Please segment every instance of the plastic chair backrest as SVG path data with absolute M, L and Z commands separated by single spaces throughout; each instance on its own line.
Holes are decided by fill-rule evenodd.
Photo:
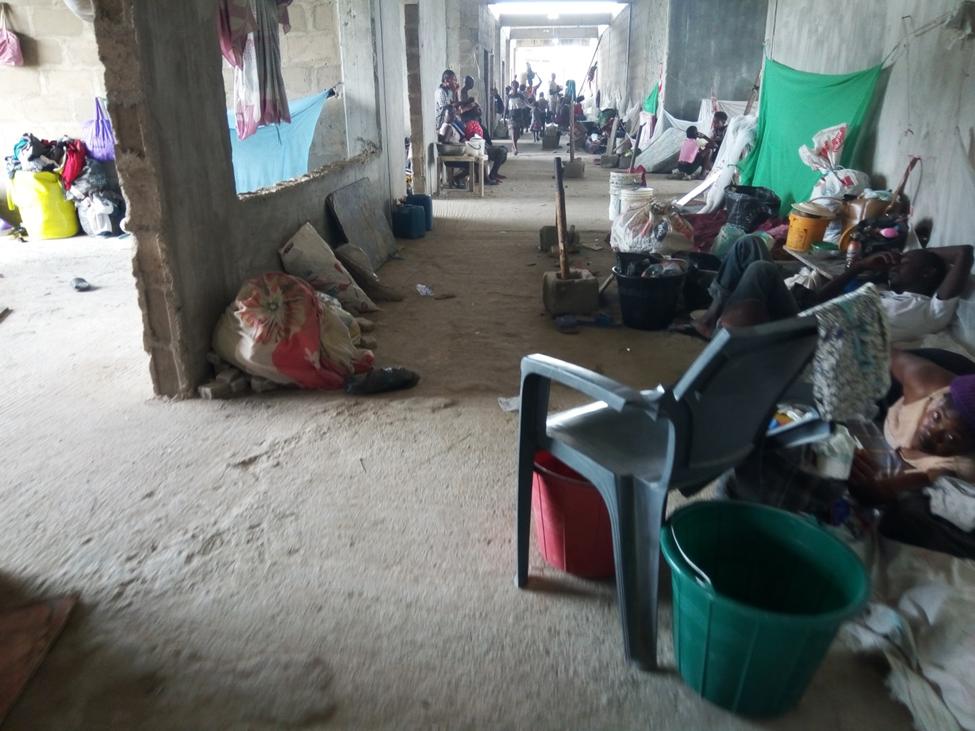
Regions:
M 754 327 L 720 331 L 674 387 L 672 393 L 674 400 L 671 416 L 675 423 L 677 441 L 672 482 L 683 487 L 699 487 L 742 461 L 765 432 L 778 400 L 811 360 L 817 346 L 817 326 L 814 318 L 795 318 Z

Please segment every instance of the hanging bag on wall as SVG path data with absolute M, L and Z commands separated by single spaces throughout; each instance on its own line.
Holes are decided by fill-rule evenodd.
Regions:
M 96 160 L 104 162 L 115 160 L 115 144 L 113 128 L 110 117 L 103 107 L 100 99 L 96 96 L 95 100 L 96 108 L 96 114 L 95 118 L 85 123 L 81 137 L 87 146 L 89 155 Z
M 9 30 L 7 23 L 7 8 L 6 3 L 0 3 L 0 64 L 11 66 L 23 66 L 23 58 L 19 38 L 13 31 Z

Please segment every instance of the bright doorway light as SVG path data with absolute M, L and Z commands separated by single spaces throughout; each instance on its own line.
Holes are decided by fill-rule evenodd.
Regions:
M 550 20 L 557 20 L 561 16 L 569 16 L 578 14 L 609 13 L 614 17 L 626 7 L 625 3 L 602 1 L 580 2 L 567 2 L 535 0 L 536 1 L 494 3 L 489 5 L 489 9 L 496 18 L 502 15 L 545 15 Z

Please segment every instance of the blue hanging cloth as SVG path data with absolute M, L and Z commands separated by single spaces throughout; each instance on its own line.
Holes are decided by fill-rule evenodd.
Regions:
M 289 104 L 291 123 L 277 124 L 259 127 L 255 133 L 243 140 L 238 140 L 236 132 L 236 116 L 234 111 L 227 111 L 236 189 L 238 194 L 258 190 L 308 173 L 309 152 L 324 103 L 333 94 L 330 90 L 296 100 Z

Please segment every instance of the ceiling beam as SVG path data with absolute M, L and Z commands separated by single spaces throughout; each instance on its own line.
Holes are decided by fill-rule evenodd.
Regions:
M 610 25 L 612 21 L 612 13 L 567 14 L 562 11 L 557 19 L 551 19 L 546 15 L 527 15 L 501 14 L 498 24 L 503 27 L 517 28 L 534 27 L 568 27 Z
M 480 0 L 480 4 L 485 5 L 500 5 L 523 2 L 525 0 Z M 592 2 L 592 0 L 541 0 L 550 3 L 554 6 L 563 6 L 567 4 L 587 2 Z M 631 4 L 633 0 L 611 0 L 619 4 Z M 537 2 L 538 0 L 533 0 Z
M 598 38 L 598 28 L 594 26 L 584 27 L 574 28 L 515 28 L 510 30 L 509 36 L 511 40 L 556 40 Z

